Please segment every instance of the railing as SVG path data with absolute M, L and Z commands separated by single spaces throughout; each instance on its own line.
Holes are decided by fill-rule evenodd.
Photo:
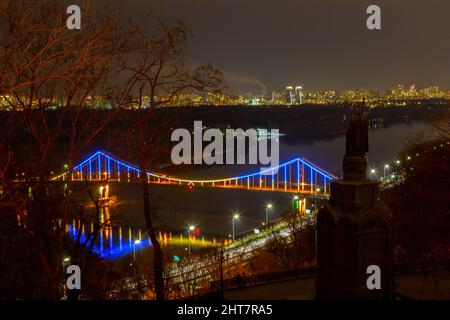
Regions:
M 316 271 L 316 267 L 308 267 L 306 268 L 302 268 L 290 270 L 286 270 L 275 272 L 268 273 L 249 276 L 239 276 L 229 279 L 223 280 L 223 289 L 226 290 L 239 288 L 282 281 L 286 280 L 290 280 L 307 277 L 314 275 Z M 216 291 L 221 290 L 221 285 L 220 281 L 215 281 L 210 284 L 210 291 Z
M 396 275 L 406 274 L 418 272 L 436 271 L 443 270 L 450 270 L 450 259 L 435 260 L 437 259 L 427 259 L 420 261 L 408 261 L 395 264 L 394 271 Z
M 248 276 L 239 276 L 223 280 L 223 290 L 229 290 L 284 281 L 310 277 L 316 275 L 316 266 L 294 269 Z M 395 264 L 394 269 L 394 274 L 397 275 L 444 270 L 450 270 L 450 260 L 435 260 L 429 259 L 424 261 L 414 262 L 404 262 Z M 195 295 L 185 299 L 199 299 L 206 298 L 210 296 L 215 296 L 221 292 L 221 281 L 210 282 L 209 288 L 205 288 L 197 289 Z M 408 300 L 412 298 L 396 293 L 396 299 Z

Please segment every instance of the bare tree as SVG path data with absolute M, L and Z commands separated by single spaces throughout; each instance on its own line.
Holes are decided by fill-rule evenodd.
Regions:
M 283 221 L 286 225 L 285 228 L 273 232 L 273 233 L 266 247 L 266 251 L 276 257 L 279 265 L 283 269 L 288 269 L 297 268 L 313 261 L 315 257 L 314 238 L 314 227 L 305 215 L 292 211 L 288 211 L 284 214 Z
M 118 23 L 118 13 L 110 10 L 95 10 L 88 3 L 83 10 L 83 28 L 80 32 L 67 30 L 64 2 L 60 1 L 33 2 L 21 0 L 14 1 L 6 0 L 1 2 L 0 25 L 0 92 L 4 93 L 12 111 L 10 117 L 22 125 L 26 132 L 17 132 L 21 138 L 12 137 L 4 148 L 10 150 L 10 156 L 15 162 L 14 171 L 21 173 L 20 186 L 31 189 L 33 194 L 20 193 L 25 205 L 17 208 L 19 217 L 30 238 L 30 242 L 36 249 L 43 268 L 48 278 L 50 298 L 57 298 L 60 294 L 61 263 L 65 242 L 65 228 L 73 209 L 72 170 L 76 160 L 112 119 L 120 107 L 126 104 L 134 75 L 129 75 L 121 84 L 120 88 L 114 85 L 122 65 L 123 57 L 133 51 L 134 28 L 128 24 Z M 60 188 L 49 180 L 52 173 L 61 170 L 60 163 L 66 163 L 67 173 L 65 186 L 61 194 Z M 94 109 L 91 98 L 100 96 L 108 99 L 115 109 L 103 112 Z M 16 140 L 32 142 L 22 148 Z M 11 168 L 9 176 L 15 176 Z
M 142 173 L 141 178 L 143 202 L 143 211 L 145 219 L 147 232 L 152 242 L 154 253 L 154 275 L 156 298 L 161 301 L 165 297 L 163 276 L 164 268 L 164 255 L 157 237 L 157 225 L 155 224 L 156 208 L 152 205 L 150 192 L 147 177 L 145 173 L 158 167 L 163 161 L 167 161 L 170 140 L 169 135 L 174 122 L 173 118 L 167 118 L 159 122 L 155 114 L 155 109 L 164 104 L 169 104 L 181 93 L 192 91 L 206 91 L 218 90 L 221 86 L 223 81 L 221 72 L 209 64 L 190 68 L 185 61 L 185 50 L 190 33 L 185 24 L 179 21 L 174 26 L 158 21 L 158 27 L 154 33 L 149 35 L 143 32 L 141 36 L 141 46 L 132 64 L 127 64 L 126 69 L 136 75 L 133 88 L 137 91 L 138 98 L 135 104 L 137 111 L 135 120 L 126 138 L 128 142 L 128 148 L 135 157 Z

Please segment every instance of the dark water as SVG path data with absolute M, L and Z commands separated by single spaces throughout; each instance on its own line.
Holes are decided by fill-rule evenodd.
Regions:
M 158 223 L 163 230 L 172 231 L 184 230 L 188 225 L 196 225 L 200 226 L 202 234 L 221 236 L 228 235 L 232 229 L 232 215 L 236 212 L 240 212 L 240 217 L 235 225 L 237 234 L 261 225 L 265 218 L 265 208 L 267 203 L 272 203 L 273 207 L 269 212 L 269 218 L 274 219 L 279 217 L 284 209 L 288 208 L 292 200 L 292 194 L 243 190 L 203 189 L 196 187 L 191 192 L 185 187 L 152 186 L 153 196 L 156 201 L 158 209 Z M 369 152 L 368 157 L 370 167 L 377 167 L 379 175 L 383 171 L 382 166 L 385 162 L 393 161 L 409 140 L 425 126 L 420 123 L 413 124 L 399 124 L 388 128 L 374 129 L 370 130 Z M 299 156 L 307 159 L 337 176 L 341 175 L 341 161 L 345 147 L 345 137 L 340 135 L 331 140 L 323 141 L 317 141 L 311 144 L 287 144 L 283 143 L 283 137 L 280 138 L 280 163 Z M 119 201 L 123 201 L 124 205 L 111 210 L 111 216 L 114 221 L 127 225 L 144 226 L 141 203 L 141 191 L 138 184 L 123 184 L 111 183 L 110 193 L 117 196 Z M 254 172 L 259 168 L 243 165 L 225 165 L 205 168 L 197 168 L 183 175 L 193 178 L 220 178 L 237 176 L 247 173 Z M 308 204 L 313 204 L 314 200 L 310 199 Z

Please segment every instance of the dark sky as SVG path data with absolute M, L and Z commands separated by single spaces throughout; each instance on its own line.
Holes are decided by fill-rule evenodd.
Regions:
M 400 83 L 408 85 L 414 83 L 419 87 L 434 85 L 450 88 L 450 0 L 269 0 L 126 0 L 124 5 L 136 19 L 144 11 L 150 11 L 172 21 L 178 17 L 185 18 L 194 32 L 188 50 L 190 60 L 195 63 L 212 62 L 226 74 L 231 93 L 248 91 L 258 93 L 265 87 L 268 94 L 273 90 L 281 90 L 288 84 L 302 84 L 306 91 L 352 88 L 386 89 Z M 366 29 L 366 7 L 374 3 L 381 7 L 382 30 L 370 31 Z

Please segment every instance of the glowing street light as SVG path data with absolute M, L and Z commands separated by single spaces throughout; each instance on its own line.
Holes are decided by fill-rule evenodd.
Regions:
M 136 246 L 141 244 L 141 240 L 137 239 L 139 240 L 135 240 L 133 244 L 133 261 L 134 271 L 134 275 L 136 275 Z
M 296 208 L 296 203 L 297 205 L 299 197 L 300 196 L 296 195 L 293 197 L 292 204 L 292 211 L 294 212 Z M 300 211 L 300 206 L 298 206 L 299 208 Z
M 69 255 L 68 257 L 64 257 L 62 263 L 62 267 L 65 273 L 65 270 L 66 266 L 70 265 L 71 258 Z
M 195 230 L 195 226 L 192 226 L 192 225 L 188 227 L 188 234 L 189 238 L 188 247 L 188 253 L 190 256 L 191 252 L 191 232 Z
M 271 209 L 272 208 L 272 204 L 270 203 L 266 205 L 265 212 L 265 219 L 266 217 L 265 222 L 267 227 L 269 225 L 268 216 L 268 209 Z
M 232 222 L 232 239 L 234 243 L 235 240 L 235 219 L 236 221 L 239 217 L 239 214 L 235 214 L 233 217 Z
M 316 194 L 314 194 L 314 207 L 316 210 L 317 206 L 316 204 L 317 194 L 321 192 L 321 189 L 319 188 L 316 189 Z
M 370 169 L 369 174 L 369 179 L 372 179 L 372 175 L 375 175 L 376 171 L 375 169 Z
M 387 178 L 386 177 L 386 169 L 389 169 L 389 165 L 387 164 L 385 164 L 383 168 L 383 179 Z

